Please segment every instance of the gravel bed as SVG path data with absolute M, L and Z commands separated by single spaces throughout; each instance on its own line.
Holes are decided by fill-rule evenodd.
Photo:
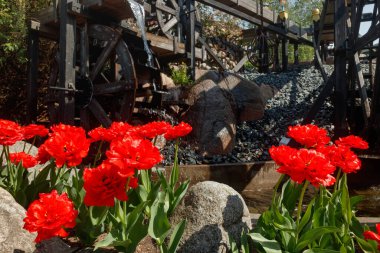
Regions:
M 204 164 L 227 163 L 246 162 L 263 161 L 270 160 L 268 149 L 273 145 L 278 145 L 280 141 L 285 134 L 288 126 L 301 123 L 304 115 L 315 100 L 322 88 L 323 80 L 319 71 L 312 66 L 296 66 L 286 72 L 265 74 L 252 72 L 243 74 L 244 77 L 257 83 L 271 85 L 278 89 L 278 93 L 271 99 L 267 101 L 264 117 L 259 120 L 244 123 L 237 125 L 236 145 L 232 152 L 227 155 L 221 155 L 209 157 L 202 157 L 198 155 L 190 145 L 184 145 L 180 148 L 179 155 L 180 164 Z M 332 110 L 332 103 L 328 98 L 315 118 L 314 124 L 326 128 L 329 132 L 333 131 L 333 125 L 331 124 Z M 168 144 L 164 149 L 163 153 L 165 157 L 164 165 L 171 165 L 174 152 L 173 145 Z M 326 72 L 331 73 L 333 66 L 325 66 Z

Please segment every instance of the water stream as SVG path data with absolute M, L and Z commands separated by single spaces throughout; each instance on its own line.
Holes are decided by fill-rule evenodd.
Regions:
M 149 46 L 146 38 L 145 27 L 145 14 L 144 5 L 137 2 L 138 1 L 132 0 L 128 0 L 129 4 L 134 15 L 136 19 L 136 21 L 141 33 L 141 37 L 143 41 L 144 46 L 144 50 L 146 51 L 148 57 L 147 62 L 148 67 L 153 67 L 153 56 Z

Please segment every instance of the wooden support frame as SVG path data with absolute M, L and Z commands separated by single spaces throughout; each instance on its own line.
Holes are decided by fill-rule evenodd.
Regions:
M 299 65 L 299 45 L 298 43 L 294 43 L 294 63 L 295 65 Z
M 37 105 L 38 83 L 38 59 L 39 43 L 38 24 L 31 20 L 29 27 L 28 50 L 29 59 L 28 68 L 27 92 L 27 123 L 36 122 L 37 118 Z
M 75 88 L 75 64 L 76 56 L 75 58 L 76 28 L 76 17 L 68 13 L 69 4 L 72 3 L 72 0 L 61 0 L 59 5 L 60 15 L 60 39 L 59 37 L 60 48 L 59 55 L 60 53 L 59 74 L 59 87 L 64 89 L 65 96 L 60 96 L 59 105 L 59 121 L 68 124 L 74 124 L 75 110 L 74 92 Z
M 282 43 L 281 41 L 282 47 L 282 71 L 287 71 L 288 69 L 288 55 L 289 41 L 286 37 L 282 38 Z
M 347 88 L 346 65 L 346 53 L 347 47 L 346 40 L 347 36 L 346 23 L 347 19 L 346 14 L 346 5 L 345 0 L 335 0 L 334 3 L 334 42 L 335 46 L 334 57 L 335 81 L 334 104 L 335 104 L 334 111 L 334 120 L 335 138 L 343 136 L 348 133 L 347 114 Z
M 195 81 L 195 46 L 196 42 L 195 35 L 195 23 L 196 19 L 195 14 L 195 0 L 187 0 L 186 2 L 188 11 L 190 12 L 186 15 L 190 15 L 189 16 L 188 18 L 189 22 L 186 32 L 187 32 L 186 37 L 186 56 L 188 63 L 188 75 L 190 76 L 191 80 Z
M 227 69 L 224 65 L 220 58 L 216 55 L 208 45 L 206 41 L 201 37 L 198 37 L 198 40 L 202 45 L 211 57 L 219 66 L 223 71 L 227 70 Z

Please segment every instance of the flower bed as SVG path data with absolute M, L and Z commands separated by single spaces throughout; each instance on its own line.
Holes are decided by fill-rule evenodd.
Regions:
M 4 146 L 1 156 L 3 166 L 0 175 L 0 186 L 8 190 L 20 204 L 27 208 L 24 228 L 32 232 L 37 232 L 37 243 L 55 236 L 64 237 L 76 235 L 84 245 L 94 245 L 95 249 L 100 247 L 111 246 L 123 252 L 134 252 L 139 242 L 147 235 L 154 239 L 161 252 L 176 252 L 187 221 L 180 222 L 173 227 L 168 218 L 183 198 L 189 185 L 189 181 L 179 182 L 179 173 L 177 155 L 179 139 L 191 132 L 191 127 L 184 122 L 174 127 L 165 122 L 154 122 L 140 126 L 132 126 L 126 123 L 115 122 L 108 129 L 100 127 L 86 133 L 82 128 L 60 124 L 47 129 L 37 125 L 30 125 L 23 127 L 12 121 L 0 120 L 0 144 Z M 347 183 L 347 174 L 357 172 L 361 166 L 361 162 L 352 149 L 368 149 L 368 144 L 360 138 L 352 135 L 339 139 L 332 143 L 325 130 L 312 125 L 289 127 L 288 135 L 304 147 L 297 149 L 286 146 L 272 147 L 269 151 L 274 161 L 280 166 L 277 171 L 283 175 L 276 185 L 270 208 L 262 214 L 253 230 L 243 233 L 241 243 L 230 242 L 231 252 L 250 252 L 248 240 L 252 240 L 257 252 L 354 252 L 358 246 L 365 252 L 377 252 L 380 247 L 380 225 L 376 225 L 377 233 L 360 224 L 355 216 L 355 205 L 360 201 L 359 197 L 349 198 Z M 168 140 L 176 140 L 176 149 L 173 168 L 167 179 L 161 171 L 156 171 L 158 180 L 152 180 L 151 168 L 163 159 L 159 151 L 154 145 L 154 139 L 161 134 Z M 26 152 L 9 153 L 9 146 L 20 140 L 31 140 L 45 136 L 48 137 L 39 148 L 37 156 L 33 157 Z M 309 184 L 316 188 L 316 194 L 304 209 L 303 198 Z M 98 151 L 89 164 L 83 164 L 91 146 L 96 147 Z M 27 169 L 39 163 L 46 164 L 37 172 L 32 172 Z

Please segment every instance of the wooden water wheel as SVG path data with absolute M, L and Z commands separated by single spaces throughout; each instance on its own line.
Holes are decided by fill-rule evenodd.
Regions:
M 186 30 L 188 26 L 189 22 L 189 11 L 187 5 L 187 0 L 180 1 L 179 5 L 176 0 L 156 0 L 153 4 L 154 11 L 156 14 L 158 25 L 155 31 L 151 31 L 157 33 L 161 33 L 171 39 L 174 37 L 178 36 L 180 37 L 180 41 L 184 41 L 186 38 Z M 196 40 L 200 34 L 201 22 L 199 12 L 196 7 L 195 14 L 196 12 L 195 35 Z
M 74 96 L 75 100 L 75 122 L 80 121 L 80 124 L 87 129 L 102 125 L 106 127 L 110 125 L 112 121 L 128 121 L 131 117 L 134 108 L 137 85 L 136 74 L 133 61 L 127 45 L 123 39 L 121 30 L 102 25 L 92 25 L 88 27 L 87 36 L 85 36 L 86 43 L 81 43 L 79 51 L 81 59 L 76 65 L 76 76 L 75 89 L 71 90 L 67 90 L 57 87 L 58 77 L 58 64 L 59 60 L 56 56 L 51 71 L 49 85 L 49 90 L 47 100 L 47 104 L 50 121 L 52 123 L 63 122 L 60 118 L 60 107 L 65 105 L 59 105 L 59 97 L 65 93 Z
M 274 50 L 276 45 L 275 40 L 276 39 L 272 38 L 266 33 L 258 29 L 257 32 L 257 36 L 253 37 L 247 44 L 247 48 L 246 50 L 247 56 L 249 60 L 254 66 L 259 67 L 269 67 L 274 61 Z

